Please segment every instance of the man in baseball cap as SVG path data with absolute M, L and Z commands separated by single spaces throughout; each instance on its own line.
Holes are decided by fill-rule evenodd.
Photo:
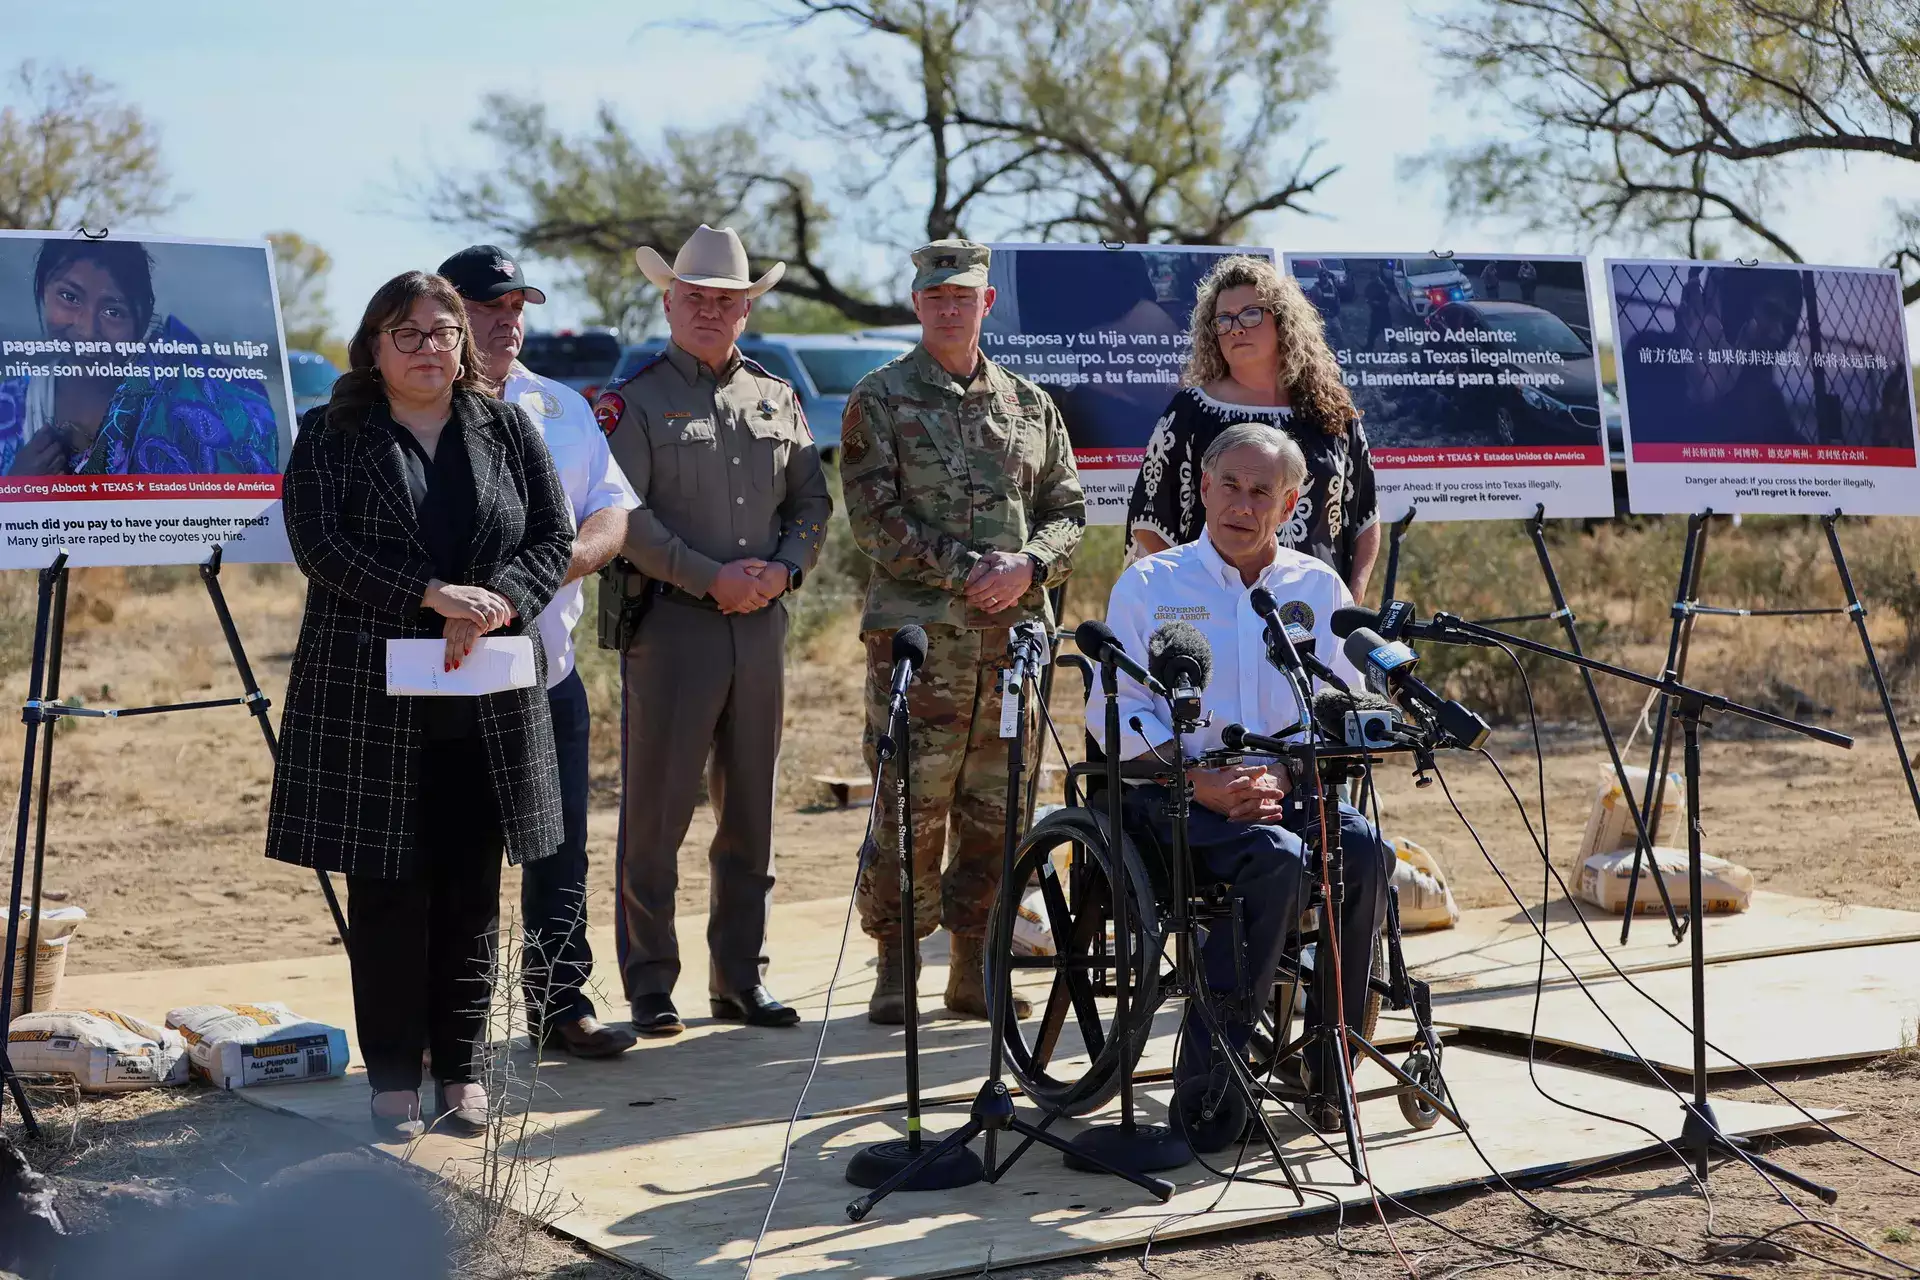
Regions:
M 637 1042 L 631 1027 L 602 1025 L 584 988 L 593 966 L 585 931 L 589 718 L 588 697 L 575 666 L 572 631 L 586 608 L 580 580 L 610 562 L 625 538 L 628 513 L 640 500 L 615 461 L 587 401 L 570 387 L 527 370 L 517 359 L 525 341 L 525 305 L 545 303 L 545 293 L 527 284 L 518 264 L 499 246 L 475 245 L 453 254 L 438 269 L 463 297 L 485 380 L 503 401 L 521 406 L 545 440 L 569 501 L 576 531 L 567 579 L 536 623 L 548 661 L 548 691 L 562 799 L 564 838 L 558 854 L 524 864 L 522 881 L 523 975 L 527 1024 L 546 1046 L 586 1058 L 616 1056 Z

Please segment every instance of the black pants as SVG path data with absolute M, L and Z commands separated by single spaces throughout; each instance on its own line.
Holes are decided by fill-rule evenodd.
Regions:
M 1305 828 L 1304 808 L 1290 799 L 1281 826 L 1234 822 L 1194 804 L 1189 811 L 1188 836 L 1193 868 L 1206 880 L 1223 883 L 1240 902 L 1242 949 L 1236 958 L 1229 927 L 1211 928 L 1201 954 L 1209 988 L 1222 996 L 1215 1004 L 1234 1049 L 1245 1050 L 1254 1021 L 1271 1000 L 1276 968 L 1307 900 L 1305 842 L 1288 826 Z M 1348 1024 L 1357 1029 L 1363 1022 L 1374 941 L 1384 924 L 1392 854 L 1363 815 L 1345 803 L 1339 805 L 1344 891 L 1339 933 L 1343 1003 Z M 1178 1080 L 1212 1074 L 1215 1067 L 1211 1032 L 1197 1010 L 1189 1008 L 1176 1074 Z M 1172 847 L 1167 793 L 1159 787 L 1137 787 L 1128 791 L 1126 824 L 1149 824 L 1164 847 Z M 1331 965 L 1316 964 L 1316 981 L 1331 989 Z M 1318 1079 L 1332 1078 L 1332 1062 L 1310 1063 Z
M 472 1082 L 476 1048 L 484 1034 L 496 946 L 503 840 L 481 742 L 474 738 L 424 744 L 418 834 L 419 864 L 413 877 L 400 880 L 347 876 L 350 956 L 359 1046 L 374 1091 L 413 1090 L 422 1082 L 422 1051 L 430 1051 L 435 1079 L 449 1083 Z
M 521 907 L 525 933 L 523 969 L 527 1024 L 536 1034 L 552 1024 L 596 1015 L 595 1005 L 583 990 L 592 973 L 593 958 L 586 935 L 587 833 L 590 716 L 586 691 L 576 669 L 548 692 L 561 792 L 564 836 L 557 853 L 522 865 Z

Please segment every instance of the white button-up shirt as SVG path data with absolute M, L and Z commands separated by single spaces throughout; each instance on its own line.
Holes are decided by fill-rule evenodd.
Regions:
M 626 511 L 639 506 L 639 498 L 615 461 L 588 404 L 579 393 L 560 383 L 533 373 L 515 361 L 501 398 L 524 409 L 541 433 L 549 449 L 569 504 L 575 529 L 594 513 L 612 506 Z M 583 583 L 577 580 L 563 585 L 536 622 L 548 660 L 547 688 L 554 688 L 573 671 L 575 662 L 572 632 L 585 610 Z
M 1123 570 L 1111 593 L 1107 621 L 1130 657 L 1146 665 L 1149 638 L 1156 628 L 1171 621 L 1187 621 L 1204 636 L 1212 652 L 1211 674 L 1204 695 L 1204 708 L 1212 723 L 1182 739 L 1189 756 L 1222 746 L 1221 732 L 1235 722 L 1254 732 L 1283 736 L 1300 722 L 1300 710 L 1287 679 L 1266 660 L 1264 624 L 1251 605 L 1251 591 L 1262 586 L 1273 594 L 1281 621 L 1301 626 L 1316 638 L 1315 656 L 1357 689 L 1364 680 L 1343 654 L 1330 626 L 1334 610 L 1354 603 L 1338 573 L 1318 559 L 1284 547 L 1252 585 L 1243 584 L 1239 570 L 1226 562 L 1204 532 L 1200 539 L 1136 561 Z M 1123 673 L 1118 683 L 1123 759 L 1130 759 L 1170 742 L 1173 735 L 1166 705 Z M 1104 698 L 1097 685 L 1087 708 L 1087 724 L 1099 740 L 1105 716 Z M 1134 716 L 1141 721 L 1145 737 L 1130 728 Z

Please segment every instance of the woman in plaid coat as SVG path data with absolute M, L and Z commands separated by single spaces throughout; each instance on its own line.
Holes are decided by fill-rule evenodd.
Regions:
M 419 1129 L 422 1052 L 429 1052 L 439 1097 L 430 1118 L 444 1131 L 476 1132 L 487 1117 L 485 1092 L 474 1080 L 474 1052 L 484 1030 L 497 925 L 502 852 L 515 863 L 552 854 L 562 838 L 560 797 L 536 619 L 565 577 L 573 543 L 570 511 L 544 443 L 521 409 L 484 395 L 464 310 L 451 286 L 439 277 L 411 271 L 388 282 L 372 298 L 349 348 L 351 371 L 337 383 L 330 404 L 306 415 L 285 474 L 284 507 L 290 543 L 310 588 L 288 687 L 269 819 L 268 857 L 346 875 L 351 960 L 359 1044 L 373 1090 L 374 1126 L 391 1138 Z M 443 637 L 448 668 L 458 664 L 481 634 L 532 636 L 538 673 L 529 687 L 474 697 L 399 697 L 386 693 L 386 640 Z

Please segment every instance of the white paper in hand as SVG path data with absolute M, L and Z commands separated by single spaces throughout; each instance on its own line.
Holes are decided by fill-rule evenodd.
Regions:
M 535 665 L 531 636 L 485 637 L 478 638 L 457 669 L 445 670 L 446 642 L 441 639 L 391 639 L 387 641 L 387 692 L 391 695 L 421 696 L 426 695 L 474 696 L 534 685 Z

